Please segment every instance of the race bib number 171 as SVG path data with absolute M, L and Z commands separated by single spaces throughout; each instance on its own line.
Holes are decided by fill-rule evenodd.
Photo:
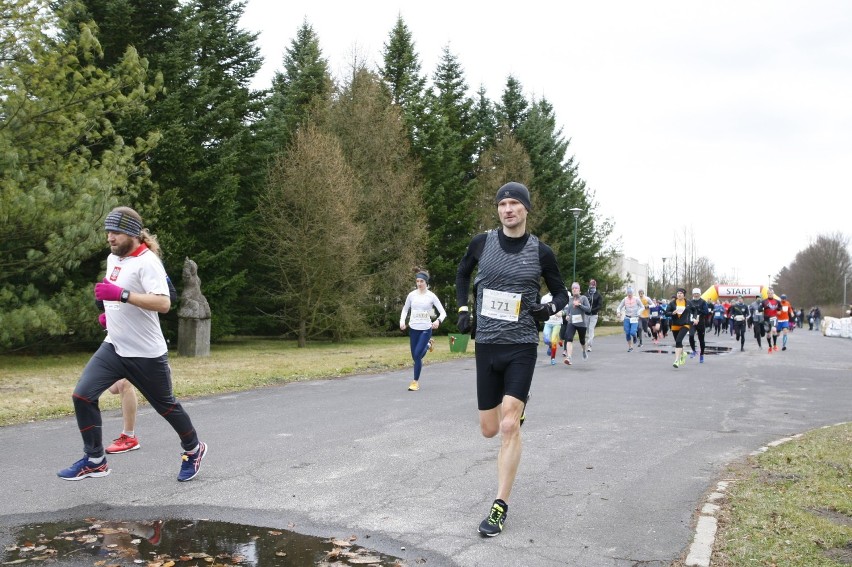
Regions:
M 516 322 L 519 318 L 521 303 L 521 294 L 517 293 L 505 292 L 488 289 L 484 289 L 480 315 L 499 320 Z

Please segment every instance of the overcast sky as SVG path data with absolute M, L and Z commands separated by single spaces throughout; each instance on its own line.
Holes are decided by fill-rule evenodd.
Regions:
M 424 72 L 431 78 L 445 45 L 459 59 L 472 94 L 482 85 L 492 100 L 499 100 L 509 74 L 519 80 L 529 98 L 545 98 L 552 104 L 582 177 L 595 194 L 599 215 L 612 218 L 623 252 L 658 271 L 686 232 L 695 243 L 698 255 L 707 257 L 731 284 L 764 284 L 820 234 L 852 233 L 852 2 L 841 0 L 692 1 L 522 2 L 507 10 L 490 3 L 435 0 L 427 3 L 383 0 L 369 2 L 248 0 L 241 27 L 260 32 L 259 44 L 266 63 L 253 86 L 266 89 L 304 19 L 317 34 L 333 74 L 343 77 L 354 54 L 378 67 L 381 63 L 381 52 L 399 15 L 410 29 Z

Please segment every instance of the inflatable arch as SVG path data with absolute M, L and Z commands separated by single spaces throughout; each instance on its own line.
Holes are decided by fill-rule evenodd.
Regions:
M 709 302 L 714 302 L 718 299 L 734 299 L 741 294 L 745 300 L 749 300 L 758 295 L 765 299 L 768 297 L 768 287 L 761 285 L 746 285 L 726 284 L 724 285 L 715 285 L 710 287 L 702 294 L 702 298 Z

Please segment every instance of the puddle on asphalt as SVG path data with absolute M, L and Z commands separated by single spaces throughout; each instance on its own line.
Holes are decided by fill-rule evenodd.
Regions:
M 1 565 L 44 565 L 110 567 L 141 565 L 148 567 L 303 566 L 338 566 L 361 565 L 398 566 L 405 565 L 401 559 L 378 553 L 355 544 L 354 539 L 331 539 L 302 535 L 290 531 L 207 520 L 105 521 L 90 518 L 83 520 L 25 525 L 17 529 L 16 543 L 5 546 Z
M 728 354 L 732 351 L 732 347 L 725 347 L 709 345 L 705 345 L 705 355 L 723 355 Z M 675 354 L 675 349 L 673 345 L 668 347 L 648 348 L 634 349 L 640 352 L 660 354 Z M 689 352 L 689 347 L 685 345 L 685 351 Z

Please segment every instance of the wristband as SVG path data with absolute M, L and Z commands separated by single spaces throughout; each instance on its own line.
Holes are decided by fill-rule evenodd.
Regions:
M 130 291 L 126 289 L 123 289 L 120 296 L 120 301 L 123 303 L 127 303 L 129 299 L 130 293 Z
M 468 312 L 468 306 L 461 306 L 457 309 L 459 313 L 464 312 Z

